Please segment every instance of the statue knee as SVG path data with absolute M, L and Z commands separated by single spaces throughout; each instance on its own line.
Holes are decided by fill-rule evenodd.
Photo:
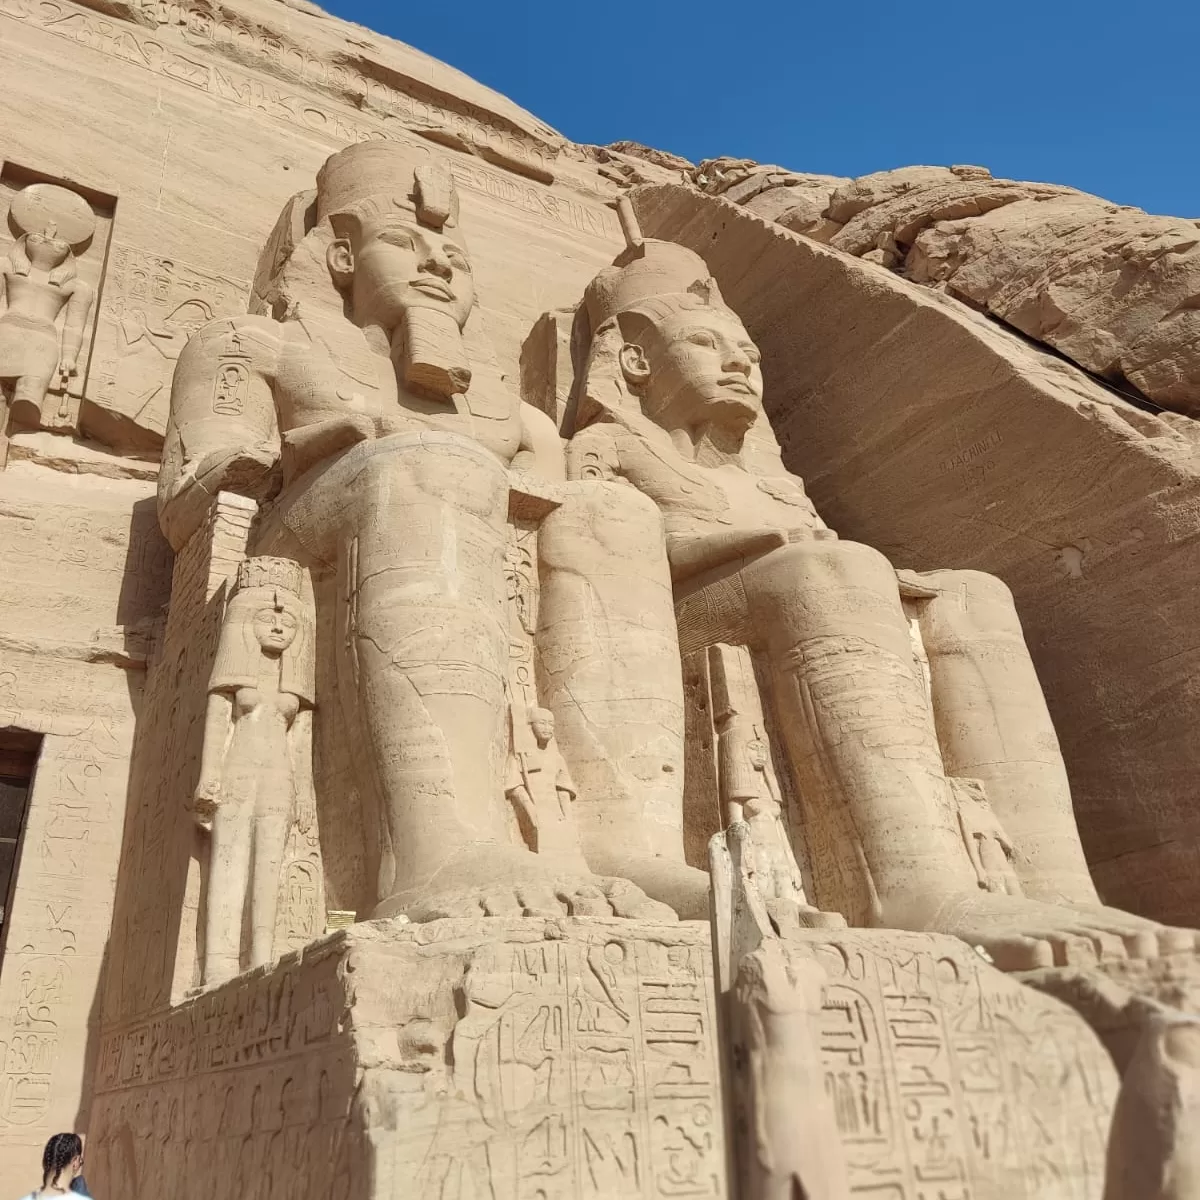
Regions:
M 990 633 L 1022 637 L 1021 625 L 1012 594 L 1007 585 L 995 575 L 973 570 L 939 570 L 921 574 L 922 581 L 938 591 L 938 595 L 922 607 L 921 626 L 928 650 L 936 651 L 943 640 L 956 642 L 965 635 Z
M 646 564 L 645 570 L 666 576 L 665 532 L 662 516 L 654 501 L 623 482 L 588 481 L 569 485 L 563 503 L 545 518 L 539 530 L 539 555 L 544 567 L 576 568 L 581 560 L 619 560 L 631 566 L 639 562 Z
M 886 557 L 874 548 L 855 542 L 838 540 L 794 542 L 762 559 L 764 574 L 782 586 L 794 587 L 798 581 L 804 587 L 843 589 L 848 587 L 863 588 L 890 595 L 898 592 L 894 569 Z

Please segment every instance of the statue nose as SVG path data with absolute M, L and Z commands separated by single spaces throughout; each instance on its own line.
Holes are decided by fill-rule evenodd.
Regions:
M 452 267 L 448 259 L 436 250 L 431 250 L 419 266 L 422 271 L 439 276 L 445 279 L 449 280 L 452 274 Z
M 730 352 L 727 357 L 723 368 L 728 371 L 740 373 L 747 376 L 750 374 L 751 364 L 749 358 L 745 355 L 738 352 Z

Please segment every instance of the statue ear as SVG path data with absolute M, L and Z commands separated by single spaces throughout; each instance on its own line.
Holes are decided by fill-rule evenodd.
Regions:
M 622 371 L 627 384 L 631 389 L 637 389 L 647 382 L 650 372 L 650 365 L 643 349 L 638 345 L 628 342 L 623 344 L 619 352 L 619 360 Z
M 353 277 L 354 265 L 353 254 L 350 241 L 346 238 L 338 238 L 329 245 L 327 252 L 327 265 L 334 283 L 339 289 L 343 289 L 349 285 Z

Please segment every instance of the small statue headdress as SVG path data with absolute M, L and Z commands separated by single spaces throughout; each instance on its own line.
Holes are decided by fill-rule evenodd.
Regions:
M 260 555 L 239 564 L 235 589 L 227 606 L 208 687 L 209 692 L 257 686 L 263 653 L 254 630 L 255 616 L 267 607 L 290 614 L 297 623 L 292 645 L 283 653 L 280 668 L 280 690 L 294 695 L 310 706 L 314 703 L 315 673 L 312 603 L 305 597 L 303 569 L 294 560 Z

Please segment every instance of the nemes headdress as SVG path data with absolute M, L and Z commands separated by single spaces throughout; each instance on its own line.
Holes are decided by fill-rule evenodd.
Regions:
M 417 223 L 439 231 L 453 229 L 458 225 L 459 211 L 458 195 L 448 165 L 434 157 L 423 147 L 395 141 L 373 140 L 352 145 L 331 156 L 319 171 L 317 178 L 317 218 L 321 220 L 352 212 L 361 214 L 399 212 L 413 218 Z
M 568 424 L 571 431 L 585 427 L 604 411 L 630 410 L 640 412 L 640 403 L 624 388 L 618 355 L 621 346 L 633 332 L 633 315 L 658 320 L 686 306 L 726 308 L 716 282 L 701 256 L 677 243 L 631 236 L 627 227 L 628 245 L 610 266 L 600 271 L 587 287 L 580 316 L 584 323 L 583 383 Z

